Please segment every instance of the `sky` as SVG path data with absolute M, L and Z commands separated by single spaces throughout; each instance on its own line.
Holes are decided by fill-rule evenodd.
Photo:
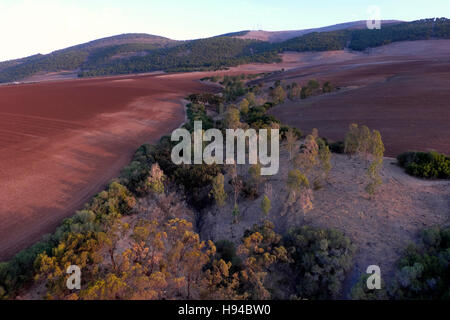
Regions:
M 244 30 L 295 30 L 311 28 L 358 20 L 366 20 L 370 17 L 367 11 L 368 6 L 379 6 L 382 19 L 393 19 L 410 21 L 422 18 L 443 17 L 450 17 L 450 0 L 409 1 L 399 0 L 318 0 L 220 0 L 166 0 L 162 1 L 150 0 L 0 0 L 0 61 L 23 57 L 38 53 L 46 54 L 52 51 L 104 37 L 125 33 L 147 33 L 179 40 L 202 38 L 225 33 Z

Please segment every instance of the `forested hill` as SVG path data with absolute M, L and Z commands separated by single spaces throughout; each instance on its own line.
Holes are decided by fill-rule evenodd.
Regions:
M 276 52 L 269 43 L 261 41 L 237 39 L 232 37 L 224 36 L 183 42 L 174 46 L 151 51 L 146 56 L 136 56 L 125 59 L 117 59 L 101 65 L 95 64 L 86 64 L 80 74 L 80 76 L 92 76 L 114 74 L 137 73 L 159 70 L 172 71 L 214 70 L 229 66 L 233 66 L 245 63 L 254 62 L 264 62 L 266 63 L 280 61 L 280 59 Z
M 383 26 L 379 29 L 351 29 L 332 31 L 331 32 L 311 33 L 285 41 L 276 45 L 279 52 L 288 51 L 323 51 L 348 49 L 361 51 L 371 47 L 375 47 L 388 44 L 393 42 L 435 39 L 450 39 L 450 20 L 445 18 L 437 19 L 426 19 Z
M 3 62 L 0 62 L 0 82 L 7 82 L 18 81 L 37 73 L 56 72 L 66 70 L 77 71 L 80 77 L 91 76 L 149 72 L 158 70 L 171 71 L 213 70 L 250 62 L 274 62 L 280 60 L 278 53 L 286 51 L 321 51 L 349 49 L 358 51 L 399 41 L 437 39 L 450 39 L 450 20 L 445 18 L 438 19 L 427 19 L 409 22 L 382 25 L 380 30 L 374 30 L 354 28 L 323 32 L 313 32 L 278 43 L 257 40 L 236 38 L 248 32 L 246 31 L 232 33 L 205 39 L 186 41 L 176 41 L 161 37 L 144 34 L 127 34 L 101 39 L 54 52 L 47 55 L 36 55 L 26 58 Z
M 27 77 L 40 72 L 55 72 L 65 70 L 81 70 L 85 64 L 100 64 L 110 60 L 125 58 L 135 55 L 139 55 L 146 54 L 150 51 L 157 49 L 170 47 L 178 42 L 164 37 L 145 34 L 124 34 L 100 39 L 53 52 L 46 55 L 39 54 L 20 59 L 0 62 L 0 83 L 21 80 Z

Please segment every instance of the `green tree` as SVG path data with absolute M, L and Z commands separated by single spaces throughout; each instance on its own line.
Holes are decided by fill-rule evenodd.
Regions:
M 289 153 L 289 161 L 293 160 L 292 159 L 292 156 L 298 140 L 298 137 L 295 131 L 291 128 L 289 128 L 285 135 L 286 141 L 286 147 Z
M 239 106 L 240 106 L 241 113 L 245 115 L 249 112 L 249 102 L 248 100 L 244 98 L 241 102 Z
M 267 217 L 269 212 L 271 208 L 271 202 L 267 195 L 264 195 L 261 204 L 261 208 L 263 213 L 265 217 Z
M 289 99 L 293 101 L 294 101 L 300 98 L 302 88 L 295 82 L 294 81 L 291 85 L 289 92 Z
M 155 193 L 160 194 L 164 193 L 164 181 L 166 178 L 163 172 L 157 163 L 154 163 L 151 168 L 149 175 L 147 179 L 147 184 L 150 190 Z
M 288 252 L 282 244 L 282 237 L 274 232 L 274 226 L 270 221 L 265 221 L 263 225 L 259 226 L 255 226 L 250 230 L 246 231 L 242 240 L 242 244 L 238 247 L 238 254 L 242 256 L 244 268 L 241 272 L 242 283 L 244 291 L 248 292 L 250 299 L 266 300 L 271 298 L 271 290 L 268 276 L 275 264 L 279 262 L 290 262 Z
M 216 202 L 216 204 L 220 207 L 224 206 L 225 202 L 227 198 L 227 195 L 224 189 L 224 177 L 222 173 L 219 173 L 212 181 L 212 189 L 210 193 L 214 198 Z
M 274 104 L 278 104 L 282 103 L 286 100 L 286 96 L 287 96 L 285 91 L 281 85 L 279 85 L 274 89 L 272 90 L 271 94 L 272 100 Z
M 322 146 L 324 147 L 319 148 L 318 155 L 318 156 L 320 163 L 320 167 L 322 171 L 323 175 L 323 179 L 326 180 L 328 179 L 329 173 L 331 169 L 331 153 L 329 147 L 326 145 Z
M 251 106 L 255 106 L 256 104 L 256 98 L 255 93 L 252 92 L 248 92 L 246 96 L 246 100 L 248 101 L 250 107 Z
M 225 119 L 225 123 L 227 127 L 227 129 L 235 129 L 239 128 L 241 124 L 240 119 L 240 114 L 239 110 L 235 107 L 229 107 L 226 113 Z
M 262 179 L 261 172 L 261 165 L 260 163 L 256 163 L 258 164 L 251 165 L 249 169 L 249 171 L 251 182 L 255 187 L 256 188 L 256 192 L 258 192 L 259 187 L 259 183 L 260 185 Z
M 333 87 L 329 81 L 328 81 L 324 83 L 322 89 L 323 93 L 328 93 L 332 91 L 333 89 Z
M 344 152 L 350 155 L 352 155 L 356 153 L 358 149 L 359 137 L 359 129 L 357 124 L 352 124 L 349 126 L 349 130 L 346 135 L 344 145 L 345 143 Z
M 382 184 L 382 180 L 380 176 L 380 171 L 383 165 L 384 145 L 382 141 L 380 131 L 374 130 L 370 137 L 368 151 L 367 153 L 371 154 L 372 158 L 373 158 L 366 172 L 369 180 L 368 184 L 366 186 L 366 191 L 371 197 L 375 193 L 378 186 Z

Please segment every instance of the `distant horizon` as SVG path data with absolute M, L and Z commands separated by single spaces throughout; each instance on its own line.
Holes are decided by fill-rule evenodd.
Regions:
M 37 55 L 43 55 L 73 47 L 79 45 L 100 40 L 119 36 L 124 35 L 133 35 L 131 34 L 140 35 L 138 34 L 160 37 L 175 41 L 192 41 L 196 40 L 209 38 L 223 35 L 236 33 L 241 32 L 261 31 L 266 32 L 282 32 L 297 31 L 315 29 L 319 29 L 325 27 L 335 26 L 338 25 L 359 22 L 366 20 L 353 20 L 355 21 L 350 21 L 317 27 L 301 29 L 272 30 L 256 29 L 237 30 L 202 38 L 178 39 L 174 39 L 161 34 L 154 34 L 142 32 L 128 32 L 105 36 L 98 38 L 79 43 L 74 44 L 66 47 L 56 49 L 46 53 L 38 52 L 34 54 L 26 56 L 23 56 L 5 60 L 0 60 L 0 62 L 12 61 Z M 384 19 L 381 21 L 391 21 L 408 22 L 412 22 L 410 21 L 401 20 L 395 19 Z M 445 17 L 438 17 L 441 18 L 447 18 Z M 425 19 L 430 19 L 428 18 L 422 18 Z
M 450 2 L 443 0 L 435 0 L 432 5 L 419 1 L 408 1 L 402 0 L 393 2 L 387 0 L 367 1 L 348 0 L 337 3 L 330 0 L 324 0 L 319 4 L 298 0 L 275 1 L 271 0 L 231 0 L 226 3 L 208 0 L 194 0 L 187 3 L 180 0 L 175 0 L 163 2 L 154 0 L 131 0 L 125 3 L 117 0 L 78 0 L 3 0 L 0 4 L 0 26 L 2 41 L 6 44 L 0 53 L 0 61 L 12 60 L 38 54 L 47 54 L 54 51 L 95 40 L 120 34 L 141 33 L 163 36 L 175 40 L 189 40 L 205 38 L 223 34 L 249 30 L 280 31 L 300 30 L 324 27 L 344 23 L 370 19 L 370 13 L 366 10 L 373 5 L 380 7 L 382 20 L 391 20 L 410 21 L 422 19 L 449 16 L 450 12 Z

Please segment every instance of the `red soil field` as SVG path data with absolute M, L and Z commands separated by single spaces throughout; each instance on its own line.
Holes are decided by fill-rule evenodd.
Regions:
M 134 151 L 143 143 L 156 141 L 161 135 L 169 133 L 184 121 L 184 111 L 181 101 L 187 94 L 202 91 L 214 91 L 216 87 L 210 87 L 197 81 L 214 73 L 196 72 L 179 74 L 121 76 L 91 79 L 44 82 L 0 87 L 0 261 L 8 259 L 14 254 L 39 240 L 46 233 L 53 232 L 62 219 L 70 216 L 120 172 L 121 168 L 129 162 Z M 283 79 L 303 83 L 313 78 L 347 88 L 337 92 L 279 106 L 271 110 L 282 122 L 297 126 L 305 132 L 317 127 L 321 135 L 335 140 L 342 139 L 350 122 L 356 122 L 381 131 L 389 156 L 410 149 L 436 149 L 450 154 L 450 39 L 396 44 L 373 50 L 371 54 L 340 52 L 285 54 L 285 62 L 278 64 L 256 64 L 241 66 L 221 73 L 230 74 L 268 72 L 283 68 L 288 71 L 272 75 L 272 80 Z
M 298 127 L 306 133 L 317 127 L 320 135 L 335 140 L 343 140 L 350 123 L 364 124 L 381 132 L 386 149 L 386 155 L 394 157 L 403 152 L 411 150 L 436 150 L 450 155 L 450 40 L 430 40 L 398 43 L 375 49 L 369 54 L 336 53 L 334 58 L 331 53 L 317 54 L 322 55 L 322 59 L 310 59 L 310 64 L 272 76 L 272 80 L 296 81 L 304 85 L 309 80 L 315 78 L 321 82 L 330 81 L 333 85 L 343 87 L 340 91 L 295 102 L 288 102 L 269 111 L 284 123 Z
M 193 92 L 218 91 L 217 86 L 202 84 L 198 79 L 217 74 L 259 73 L 293 67 L 297 63 L 288 61 L 280 64 L 256 64 L 246 65 L 219 72 L 201 72 L 170 74 L 151 74 L 53 81 L 55 75 L 40 76 L 39 80 L 47 82 L 0 86 L 0 262 L 10 258 L 17 252 L 40 240 L 44 234 L 53 232 L 63 219 L 70 216 L 94 195 L 103 189 L 111 179 L 117 176 L 122 168 L 127 165 L 136 149 L 144 143 L 155 143 L 163 134 L 168 134 L 183 123 L 185 118 L 182 99 Z
M 138 146 L 147 142 L 155 142 L 161 135 L 169 133 L 184 121 L 183 104 L 179 101 L 191 92 L 211 90 L 191 76 L 167 77 L 163 75 L 148 75 L 40 83 L 0 87 L 0 260 L 7 259 L 13 254 L 39 240 L 44 233 L 52 232 L 63 218 L 70 216 L 120 172 L 121 168 L 129 162 L 131 156 Z

